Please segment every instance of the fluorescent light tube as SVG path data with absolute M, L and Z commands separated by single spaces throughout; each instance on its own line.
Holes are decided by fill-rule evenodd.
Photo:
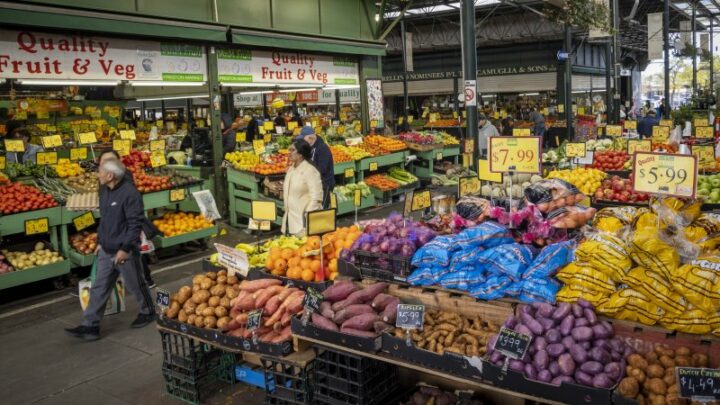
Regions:
M 55 85 L 66 86 L 114 86 L 119 84 L 119 80 L 73 80 L 53 80 L 19 79 L 17 83 L 24 85 L 46 85 L 51 86 Z
M 130 82 L 129 84 L 134 87 L 139 87 L 160 86 L 202 86 L 206 84 L 206 82 L 175 82 L 153 81 L 136 81 L 134 82 Z
M 209 95 L 205 94 L 202 94 L 198 95 L 190 95 L 178 96 L 156 97 L 142 98 L 138 98 L 137 101 L 155 101 L 164 100 L 179 99 L 198 98 L 209 97 Z

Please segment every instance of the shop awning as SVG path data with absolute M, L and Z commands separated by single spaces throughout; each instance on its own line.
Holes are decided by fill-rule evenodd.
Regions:
M 0 1 L 0 25 L 13 26 L 35 27 L 39 29 L 52 29 L 69 30 L 73 32 L 78 30 L 120 35 L 135 35 L 184 40 L 212 41 L 227 42 L 227 27 L 223 26 L 185 22 L 175 22 L 159 19 L 79 10 L 63 9 L 53 7 L 5 2 Z
M 299 50 L 309 52 L 320 52 L 334 54 L 348 54 L 363 55 L 384 56 L 386 52 L 386 44 L 382 42 L 356 41 L 342 40 L 332 38 L 310 37 L 272 32 L 266 32 L 236 29 L 231 29 L 232 43 L 240 45 Z

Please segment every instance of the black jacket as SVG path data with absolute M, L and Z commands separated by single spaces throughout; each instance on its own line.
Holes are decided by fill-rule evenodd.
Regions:
M 332 190 L 335 184 L 334 171 L 334 164 L 331 151 L 326 143 L 318 136 L 312 150 L 312 162 L 321 174 L 322 185 L 325 190 Z
M 116 253 L 119 249 L 127 252 L 138 251 L 140 244 L 140 233 L 143 229 L 144 222 L 147 222 L 144 212 L 143 200 L 141 195 L 130 180 L 125 177 L 112 189 L 105 187 L 101 187 L 99 193 L 101 221 L 98 230 L 98 242 L 104 251 L 110 254 Z

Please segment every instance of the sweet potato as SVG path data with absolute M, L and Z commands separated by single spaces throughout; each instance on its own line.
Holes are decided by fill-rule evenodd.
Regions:
M 289 301 L 290 301 L 287 306 L 288 311 L 292 313 L 297 313 L 301 311 L 303 309 L 304 293 L 300 293 L 302 294 L 296 294 L 293 298 L 293 296 L 289 297 Z
M 341 332 L 361 337 L 371 338 L 375 338 L 377 335 L 373 332 L 363 330 L 359 330 L 351 328 L 342 327 Z
M 331 286 L 323 292 L 324 300 L 334 303 L 343 300 L 348 297 L 351 293 L 355 292 L 358 288 L 352 281 L 348 280 L 340 280 L 342 281 L 337 281 Z
M 244 296 L 241 300 L 238 300 L 233 308 L 234 309 L 241 312 L 243 311 L 247 311 L 255 309 L 255 302 L 252 296 L 252 295 L 249 294 Z
M 319 310 L 320 313 L 324 316 L 330 319 L 334 319 L 335 313 L 331 308 L 331 303 L 327 301 L 323 301 L 320 305 Z
M 282 301 L 283 301 L 289 296 L 294 293 L 301 290 L 297 289 L 299 288 L 292 287 L 288 288 L 286 287 L 285 289 L 278 294 L 278 296 L 282 303 Z
M 275 295 L 271 297 L 270 297 L 264 307 L 264 314 L 266 315 L 270 315 L 274 313 L 279 307 L 282 302 L 280 299 L 279 295 Z
M 287 340 L 291 337 L 291 331 L 290 326 L 286 326 L 286 327 L 281 330 L 281 331 L 277 332 L 277 336 L 270 341 L 273 343 L 279 343 L 283 342 Z
M 337 326 L 334 322 L 318 313 L 313 313 L 311 317 L 313 324 L 320 328 L 333 331 L 337 331 L 339 330 Z
M 258 336 L 258 340 L 269 343 L 275 338 L 278 336 L 279 336 L 277 332 L 273 330 L 274 331 L 271 331 L 262 335 L 263 336 Z
M 273 330 L 272 329 L 267 327 L 260 327 L 256 329 L 255 330 L 255 335 L 260 336 L 269 332 Z M 253 331 L 251 330 L 245 330 L 244 334 L 243 332 L 243 337 L 247 339 L 252 337 Z
M 255 308 L 260 308 L 264 307 L 268 300 L 273 296 L 280 293 L 284 288 L 284 287 L 277 285 L 260 290 L 257 291 L 252 295 L 255 300 Z
M 379 312 L 383 310 L 388 303 L 392 300 L 393 296 L 388 294 L 382 293 L 380 293 L 373 299 L 371 305 L 375 310 Z
M 236 319 L 231 319 L 222 329 L 222 331 L 229 331 L 237 329 L 242 325 L 235 320 Z
M 382 321 L 377 321 L 373 323 L 373 330 L 377 333 L 381 333 L 392 328 L 392 326 Z
M 386 305 L 381 315 L 383 321 L 390 324 L 394 324 L 396 319 L 397 313 L 397 308 L 400 303 L 400 299 L 394 296 Z
M 379 283 L 372 284 L 360 290 L 351 293 L 346 299 L 333 303 L 332 310 L 337 311 L 350 305 L 362 303 L 371 302 L 376 296 L 387 288 L 388 284 L 383 282 L 377 282 Z
M 332 318 L 334 322 L 338 324 L 342 324 L 346 320 L 358 315 L 365 313 L 376 313 L 371 306 L 366 304 L 355 304 L 347 307 L 335 313 L 334 317 Z
M 353 317 L 349 319 L 342 323 L 342 328 L 347 328 L 359 330 L 369 330 L 373 327 L 373 323 L 382 319 L 374 313 L 365 313 Z
M 281 285 L 283 281 L 276 279 L 259 279 L 254 281 L 245 280 L 240 283 L 240 288 L 242 291 L 246 291 L 251 293 L 261 289 L 276 285 Z
M 281 318 L 280 322 L 276 323 L 275 326 L 280 325 L 280 327 L 285 327 L 290 324 L 290 323 L 293 313 L 287 311 Z
M 236 328 L 238 329 L 234 329 L 227 333 L 230 335 L 236 337 L 243 337 L 245 332 L 245 329 L 243 328 Z
M 270 317 L 265 323 L 264 325 L 269 327 L 282 319 L 282 317 L 291 305 L 296 306 L 299 299 L 300 305 L 301 308 L 302 304 L 302 300 L 304 296 L 304 292 L 300 291 L 295 291 L 288 296 L 283 302 L 280 306 Z

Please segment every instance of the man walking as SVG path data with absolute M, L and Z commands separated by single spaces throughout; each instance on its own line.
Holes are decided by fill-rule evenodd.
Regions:
M 534 135 L 537 136 L 543 137 L 545 133 L 546 128 L 545 123 L 545 118 L 542 113 L 538 111 L 537 107 L 534 107 L 530 115 L 529 119 L 534 125 Z
M 480 156 L 481 158 L 485 158 L 487 153 L 489 138 L 492 137 L 499 136 L 500 135 L 497 129 L 490 121 L 486 115 L 480 112 L 478 115 L 478 145 Z
M 312 149 L 312 162 L 320 173 L 323 187 L 323 208 L 327 209 L 330 205 L 330 195 L 333 191 L 335 185 L 334 168 L 333 158 L 330 149 L 323 139 L 317 136 L 313 128 L 305 125 L 301 130 L 300 135 L 295 139 L 303 139 L 311 145 Z
M 155 319 L 154 305 L 147 285 L 142 273 L 139 250 L 142 225 L 144 218 L 142 197 L 133 184 L 125 178 L 125 168 L 118 160 L 110 159 L 101 165 L 98 172 L 98 178 L 102 187 L 100 189 L 100 209 L 101 219 L 98 231 L 98 239 L 96 279 L 91 288 L 89 304 L 83 315 L 83 324 L 74 328 L 65 329 L 69 335 L 90 341 L 100 339 L 99 326 L 104 314 L 107 301 L 119 274 L 123 276 L 126 288 L 135 298 L 140 308 L 138 317 L 132 322 L 131 327 L 139 328 L 152 323 Z

